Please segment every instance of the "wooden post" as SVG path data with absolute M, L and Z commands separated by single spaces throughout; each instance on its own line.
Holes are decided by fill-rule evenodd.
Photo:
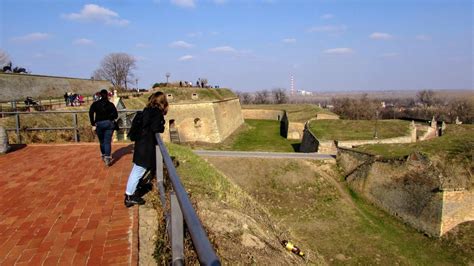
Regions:
M 73 113 L 73 126 L 74 136 L 75 142 L 79 142 L 78 129 L 78 124 L 77 113 Z
M 183 218 L 181 210 L 176 196 L 173 191 L 170 196 L 171 206 L 171 235 L 172 257 L 172 265 L 184 265 L 184 258 L 183 237 L 184 232 L 183 227 Z
M 18 143 L 21 144 L 22 142 L 20 131 L 20 116 L 17 112 L 15 115 L 15 128 L 17 136 Z M 15 112 L 19 111 L 17 109 L 16 102 L 17 101 L 12 101 L 12 108 Z

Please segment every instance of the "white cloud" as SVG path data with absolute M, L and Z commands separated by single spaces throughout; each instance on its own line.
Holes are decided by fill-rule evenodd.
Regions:
M 422 41 L 429 41 L 431 40 L 431 36 L 420 34 L 421 35 L 417 35 L 416 38 L 417 40 Z
M 183 48 L 188 49 L 193 47 L 195 45 L 186 42 L 184 41 L 176 41 L 174 42 L 169 44 L 170 47 L 175 48 Z
M 151 45 L 150 44 L 142 43 L 138 43 L 134 46 L 137 48 L 149 48 Z
M 296 43 L 296 39 L 294 38 L 284 38 L 286 39 L 282 39 L 282 42 L 287 43 Z
M 86 4 L 83 8 L 79 13 L 63 14 L 62 17 L 69 20 L 87 22 L 100 22 L 109 25 L 125 26 L 131 23 L 127 20 L 120 18 L 119 14 L 109 9 L 93 4 Z
M 350 54 L 354 52 L 351 48 L 331 48 L 333 49 L 328 49 L 324 51 L 324 53 L 329 54 Z
M 44 58 L 45 58 L 45 54 L 41 53 L 36 53 L 32 56 L 35 58 L 39 58 L 37 59 Z
M 325 25 L 321 26 L 318 26 L 312 27 L 307 31 L 311 32 L 343 32 L 347 30 L 347 27 L 344 25 Z
M 188 33 L 187 36 L 190 37 L 194 38 L 195 37 L 199 37 L 203 36 L 203 33 L 201 32 L 190 32 L 192 33 Z
M 396 57 L 400 54 L 399 53 L 395 53 L 393 52 L 391 53 L 387 53 L 381 54 L 381 57 L 386 57 L 384 58 L 391 57 Z
M 193 57 L 195 56 L 189 55 L 185 55 L 181 57 L 177 60 L 180 61 L 189 61 L 195 58 Z
M 393 36 L 391 34 L 379 32 L 375 32 L 371 34 L 370 33 L 369 38 L 377 40 L 389 40 L 393 38 Z
M 141 62 L 149 61 L 150 60 L 146 57 L 142 56 L 134 56 L 135 60 Z
M 31 33 L 26 35 L 15 37 L 14 36 L 11 40 L 18 42 L 29 42 L 40 41 L 48 39 L 51 35 L 47 33 L 35 32 L 36 33 Z
M 180 7 L 187 8 L 194 8 L 196 5 L 195 0 L 171 0 L 171 3 Z
M 79 38 L 81 39 L 77 39 L 73 41 L 73 44 L 78 45 L 90 45 L 94 44 L 94 41 L 93 41 L 89 39 L 83 38 Z
M 211 52 L 223 52 L 234 53 L 238 51 L 232 47 L 228 46 L 222 46 L 218 47 L 215 47 L 208 50 Z
M 319 18 L 323 19 L 327 20 L 325 19 L 330 19 L 334 18 L 334 15 L 332 14 L 325 14 L 323 15 Z

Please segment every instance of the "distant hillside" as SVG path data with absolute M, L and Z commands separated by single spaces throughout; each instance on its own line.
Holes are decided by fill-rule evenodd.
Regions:
M 382 99 L 412 99 L 416 98 L 416 96 L 419 90 L 397 90 L 375 91 L 319 91 L 315 90 L 312 96 L 292 96 L 292 98 L 317 101 L 328 101 L 334 98 L 340 98 L 344 97 L 353 98 L 359 98 L 366 93 L 369 98 Z M 474 101 L 474 89 L 468 90 L 451 90 L 445 89 L 443 90 L 434 90 L 435 96 L 440 98 L 449 100 L 452 99 L 469 99 Z

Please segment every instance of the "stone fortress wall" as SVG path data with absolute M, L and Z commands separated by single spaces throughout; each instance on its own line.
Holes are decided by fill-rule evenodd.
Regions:
M 23 100 L 28 96 L 35 99 L 42 98 L 60 98 L 67 92 L 71 92 L 86 95 L 91 95 L 102 89 L 108 89 L 112 86 L 109 81 L 73 78 L 64 77 L 46 76 L 26 74 L 0 73 L 0 101 L 6 101 Z
M 222 100 L 218 101 L 170 103 L 169 111 L 166 117 L 167 122 L 163 136 L 164 141 L 170 141 L 170 126 L 176 128 L 181 142 L 194 142 L 199 141 L 203 142 L 216 143 L 222 142 L 226 138 L 244 123 L 239 100 L 237 97 L 232 99 Z
M 470 187 L 447 185 L 445 180 L 455 179 L 459 177 L 443 177 L 443 169 L 439 169 L 434 163 L 427 158 L 419 154 L 413 154 L 404 159 L 385 160 L 369 154 L 343 148 L 338 148 L 337 161 L 345 173 L 348 185 L 360 195 L 381 208 L 417 229 L 433 236 L 441 236 L 461 223 L 474 220 L 474 191 Z
M 336 147 L 351 148 L 361 145 L 372 144 L 390 144 L 411 143 L 417 141 L 417 130 L 413 121 L 410 127 L 410 133 L 405 136 L 381 139 L 361 140 L 329 140 L 321 141 L 313 134 L 309 128 L 309 121 L 305 125 L 303 135 L 302 142 L 300 146 L 300 151 L 303 152 L 336 153 Z
M 283 136 L 288 139 L 294 139 L 298 140 L 302 139 L 304 127 L 304 123 L 297 122 L 293 122 L 287 119 L 289 121 L 282 121 L 285 116 L 285 110 L 276 110 L 254 109 L 241 109 L 245 120 L 246 119 L 271 120 L 275 120 L 284 122 L 286 124 L 280 126 L 285 128 L 286 132 L 281 134 Z
M 268 120 L 275 120 L 279 121 L 283 116 L 285 111 L 281 110 L 275 110 L 255 109 L 242 109 L 242 112 L 244 119 Z

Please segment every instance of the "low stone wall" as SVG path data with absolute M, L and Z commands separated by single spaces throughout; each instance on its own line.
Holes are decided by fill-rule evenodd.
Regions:
M 443 196 L 443 209 L 442 218 L 443 216 L 440 232 L 441 236 L 458 225 L 466 221 L 474 221 L 474 191 L 468 191 L 462 190 L 460 191 L 444 191 Z
M 320 113 L 316 115 L 316 120 L 335 120 L 339 119 L 339 116 L 334 114 L 328 114 Z
M 7 132 L 3 126 L 0 126 L 0 154 L 4 154 L 8 152 L 10 150 L 10 146 L 9 145 Z
M 24 74 L 0 73 L 0 101 L 24 100 L 28 96 L 29 96 L 35 99 L 42 98 L 60 98 L 67 92 L 72 92 L 87 95 L 91 95 L 104 88 L 107 89 L 112 86 L 109 81 L 99 80 L 82 79 L 62 77 L 46 76 Z
M 471 190 L 447 191 L 443 190 L 440 177 L 444 174 L 430 160 L 419 154 L 414 154 L 405 159 L 386 160 L 372 155 L 343 148 L 338 148 L 337 160 L 339 165 L 345 173 L 348 185 L 360 195 L 376 205 L 414 227 L 432 236 L 441 236 L 462 222 L 474 220 L 474 194 Z
M 255 109 L 242 109 L 242 114 L 244 119 L 248 119 L 269 120 L 281 120 L 284 114 L 284 110 L 275 110 Z
M 304 132 L 305 125 L 304 123 L 294 122 L 289 122 L 287 134 L 287 139 L 293 139 L 298 140 L 302 139 Z
M 411 143 L 412 141 L 412 137 L 410 136 L 402 136 L 404 137 L 399 137 L 383 139 L 363 140 L 356 140 L 338 141 L 338 146 L 341 147 L 347 148 L 351 148 L 362 145 L 371 144 L 381 144 L 402 143 Z
M 319 142 L 319 141 L 316 137 L 310 130 L 308 126 L 308 124 L 305 124 L 304 128 L 302 141 L 300 145 L 300 152 L 308 153 L 313 152 L 318 152 Z

